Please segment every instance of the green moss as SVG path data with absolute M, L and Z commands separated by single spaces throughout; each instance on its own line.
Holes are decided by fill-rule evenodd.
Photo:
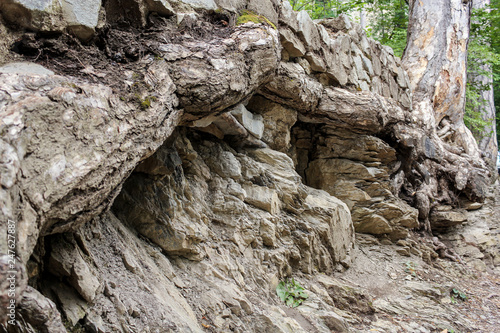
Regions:
M 248 10 L 243 10 L 237 20 L 236 24 L 239 25 L 249 22 L 251 22 L 259 24 L 263 24 L 271 26 L 272 28 L 276 30 L 277 29 L 275 25 L 265 17 Z
M 151 107 L 152 102 L 155 101 L 156 101 L 156 97 L 151 96 L 147 96 L 142 100 L 140 101 L 141 109 L 145 110 Z

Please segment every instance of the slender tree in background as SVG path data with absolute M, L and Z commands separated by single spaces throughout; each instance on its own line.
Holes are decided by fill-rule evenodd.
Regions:
M 496 159 L 498 149 L 496 127 L 496 115 L 493 84 L 494 80 L 493 65 L 500 63 L 500 57 L 495 51 L 495 40 L 499 31 L 500 27 L 494 25 L 494 17 L 498 15 L 498 10 L 490 7 L 490 0 L 475 0 L 473 4 L 473 14 L 471 22 L 471 35 L 468 56 L 468 66 L 467 99 L 465 119 L 466 124 L 472 131 L 478 142 L 479 147 L 489 159 Z

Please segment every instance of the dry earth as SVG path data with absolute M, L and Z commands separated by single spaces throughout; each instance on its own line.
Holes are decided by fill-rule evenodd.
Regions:
M 378 239 L 372 236 L 357 234 L 355 257 L 353 264 L 346 272 L 335 274 L 336 282 L 331 284 L 328 289 L 336 308 L 343 309 L 342 315 L 356 332 L 498 332 L 500 325 L 500 271 L 494 257 L 498 262 L 499 248 L 499 223 L 497 218 L 500 208 L 499 185 L 498 181 L 491 189 L 486 202 L 482 208 L 468 213 L 468 222 L 457 229 L 438 237 L 460 256 L 461 263 L 447 258 L 434 258 L 430 261 L 423 261 L 420 252 L 430 244 L 430 237 L 414 233 L 410 239 L 393 244 L 389 239 Z M 462 300 L 460 294 L 455 294 L 453 290 L 463 293 L 467 299 Z M 307 301 L 304 306 L 311 306 Z

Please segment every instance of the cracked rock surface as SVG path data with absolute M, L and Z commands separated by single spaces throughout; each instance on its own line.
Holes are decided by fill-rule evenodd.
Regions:
M 9 221 L 16 221 L 16 301 L 19 309 L 16 325 L 6 324 L 9 284 L 2 282 L 0 292 L 0 331 L 15 332 L 362 332 L 369 330 L 382 332 L 491 331 L 498 325 L 499 241 L 494 217 L 498 210 L 496 188 L 488 187 L 494 176 L 484 161 L 471 153 L 470 144 L 447 135 L 450 129 L 419 126 L 427 116 L 413 111 L 410 77 L 392 50 L 366 37 L 361 28 L 344 17 L 313 22 L 306 12 L 294 12 L 287 1 L 249 0 L 186 1 L 140 0 L 34 2 L 14 0 L 0 3 L 0 233 L 7 235 Z M 293 277 L 310 296 L 299 308 L 289 308 L 276 296 L 277 283 Z M 0 277 L 8 282 L 9 242 L 0 241 Z M 235 24 L 243 9 L 252 10 L 258 21 Z M 440 233 L 432 239 L 414 230 L 426 228 Z M 463 292 L 470 300 L 457 299 Z

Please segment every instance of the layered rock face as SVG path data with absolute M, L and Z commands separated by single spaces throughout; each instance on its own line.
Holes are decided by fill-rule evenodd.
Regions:
M 35 3 L 15 0 L 1 3 L 2 23 L 0 34 L 10 44 L 0 50 L 1 58 L 18 61 L 0 66 L 0 164 L 1 233 L 7 234 L 7 220 L 16 221 L 17 235 L 18 323 L 5 326 L 6 330 L 53 332 L 82 329 L 91 332 L 193 332 L 202 331 L 277 332 L 348 331 L 348 323 L 360 323 L 334 307 L 331 274 L 347 269 L 353 262 L 354 231 L 388 237 L 394 241 L 406 238 L 409 230 L 421 226 L 444 228 L 463 222 L 458 201 L 466 208 L 478 208 L 472 202 L 482 200 L 489 172 L 482 161 L 469 156 L 455 142 L 444 143 L 435 128 L 421 128 L 421 114 L 413 114 L 409 76 L 391 50 L 367 38 L 360 28 L 343 17 L 313 22 L 305 12 L 295 13 L 287 2 L 263 1 L 120 1 L 90 2 L 88 7 L 68 1 Z M 283 309 L 274 291 L 279 281 L 296 275 L 305 282 L 319 278 L 320 283 L 312 284 L 311 303 L 300 310 Z M 6 319 L 7 289 L 2 289 L 0 315 Z M 9 246 L 2 241 L 0 251 L 7 255 Z M 367 301 L 364 312 L 371 314 L 373 309 Z M 8 269 L 1 265 L 0 275 L 6 276 Z

